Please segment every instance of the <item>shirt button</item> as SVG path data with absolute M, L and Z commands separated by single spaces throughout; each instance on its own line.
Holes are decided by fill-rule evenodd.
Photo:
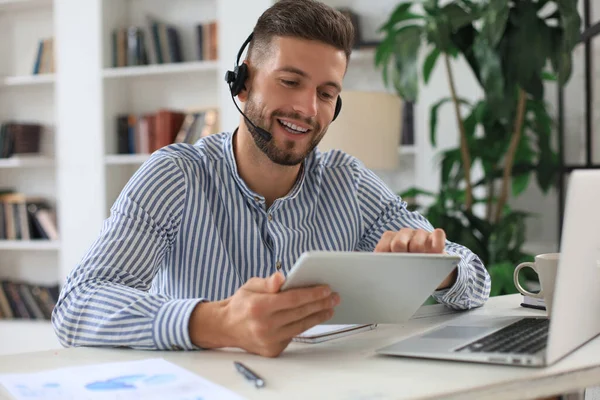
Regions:
M 272 221 L 272 219 L 273 219 L 271 214 L 268 214 L 268 218 L 267 216 L 268 220 L 268 221 Z
M 254 199 L 254 201 L 259 202 L 260 200 L 258 196 L 255 196 Z
M 176 351 L 180 351 L 183 350 L 180 346 L 176 345 L 173 345 L 172 348 L 172 350 Z
M 276 263 L 276 268 L 277 270 L 281 270 L 281 263 L 282 262 L 278 261 Z

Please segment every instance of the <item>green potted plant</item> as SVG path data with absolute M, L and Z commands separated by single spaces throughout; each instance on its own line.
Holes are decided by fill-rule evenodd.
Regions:
M 438 0 L 426 0 L 422 2 L 401 2 L 381 27 L 384 38 L 376 50 L 375 63 L 382 71 L 384 82 L 408 102 L 418 100 L 420 70 L 425 84 L 439 59 L 443 60 L 451 96 L 440 100 L 432 106 L 430 116 L 430 140 L 435 147 L 438 109 L 445 103 L 452 104 L 460 134 L 459 147 L 441 153 L 440 193 L 429 193 L 416 187 L 400 195 L 407 198 L 429 198 L 427 204 L 413 206 L 429 218 L 434 225 L 445 229 L 449 238 L 469 247 L 481 257 L 492 277 L 492 295 L 515 293 L 512 275 L 516 263 L 533 258 L 523 251 L 526 221 L 532 215 L 509 207 L 510 196 L 517 196 L 524 192 L 533 178 L 545 194 L 553 187 L 557 178 L 557 157 L 552 145 L 552 121 L 544 101 L 544 80 L 555 80 L 562 86 L 571 78 L 572 52 L 579 39 L 581 22 L 576 6 L 576 0 L 490 0 L 482 2 L 455 0 L 440 7 Z M 464 57 L 483 91 L 484 97 L 475 103 L 461 98 L 456 87 L 451 61 L 454 57 Z M 471 171 L 475 162 L 481 165 L 484 175 L 479 181 L 473 180 Z M 431 49 L 422 66 L 418 62 L 421 49 L 425 44 Z M 485 211 L 478 213 L 473 211 L 474 204 L 480 204 Z M 482 188 L 483 195 L 477 195 L 476 188 Z

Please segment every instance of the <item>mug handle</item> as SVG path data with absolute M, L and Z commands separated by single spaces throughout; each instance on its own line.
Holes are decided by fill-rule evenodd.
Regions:
M 543 292 L 542 288 L 538 293 L 533 293 L 528 291 L 521 286 L 519 282 L 518 276 L 519 272 L 522 268 L 529 267 L 533 269 L 536 273 L 538 272 L 535 266 L 535 262 L 523 262 L 516 267 L 514 271 L 513 277 L 515 285 L 517 289 L 521 294 L 535 298 L 543 298 Z

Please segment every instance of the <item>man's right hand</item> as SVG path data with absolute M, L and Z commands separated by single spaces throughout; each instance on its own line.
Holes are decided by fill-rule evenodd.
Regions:
M 285 349 L 294 337 L 312 327 L 328 320 L 333 316 L 333 310 L 340 300 L 338 294 L 332 294 L 328 286 L 321 286 L 288 290 L 283 292 L 279 291 L 285 280 L 282 274 L 276 273 L 268 278 L 252 278 L 232 296 L 221 303 L 216 314 L 220 316 L 216 321 L 210 321 L 211 313 L 203 314 L 207 318 L 202 318 L 202 307 L 208 312 L 210 303 L 202 303 L 197 306 L 190 321 L 190 335 L 194 343 L 200 347 L 220 347 L 239 347 L 249 352 L 268 357 L 276 357 Z M 223 335 L 221 340 L 207 338 L 210 332 L 217 335 Z M 193 334 L 196 327 L 200 336 L 204 336 L 205 340 Z M 210 345 L 210 343 L 224 343 L 224 346 Z M 203 331 L 211 325 L 213 329 Z

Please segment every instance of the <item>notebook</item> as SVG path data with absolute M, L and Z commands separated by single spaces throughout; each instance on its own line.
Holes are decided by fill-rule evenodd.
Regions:
M 309 343 L 318 343 L 339 338 L 357 333 L 371 330 L 376 328 L 378 324 L 354 324 L 350 325 L 318 325 L 304 332 L 293 339 L 294 342 Z
M 546 310 L 546 307 L 545 302 L 543 298 L 536 298 L 529 296 L 524 295 L 523 298 L 523 302 L 522 300 L 521 306 L 531 308 L 543 310 Z

